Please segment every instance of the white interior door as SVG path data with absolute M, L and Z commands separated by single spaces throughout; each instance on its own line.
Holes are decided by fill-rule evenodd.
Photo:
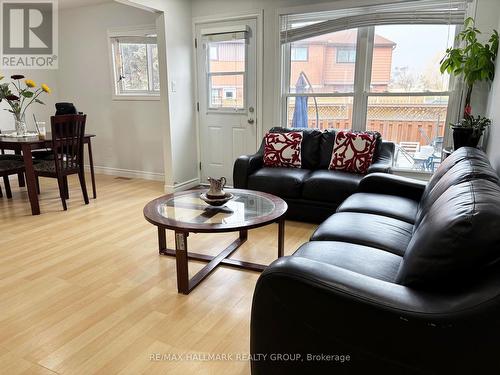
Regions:
M 255 19 L 249 19 L 197 25 L 197 62 L 199 123 L 200 133 L 201 177 L 204 183 L 208 177 L 226 177 L 229 186 L 233 184 L 232 178 L 234 162 L 238 156 L 255 152 L 257 146 L 256 103 L 256 27 L 257 23 Z

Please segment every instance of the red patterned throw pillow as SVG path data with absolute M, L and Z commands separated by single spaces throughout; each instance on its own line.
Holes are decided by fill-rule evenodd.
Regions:
M 264 165 L 268 167 L 280 167 L 301 168 L 301 145 L 303 137 L 303 132 L 287 132 L 285 133 L 267 133 L 265 136 Z
M 329 168 L 331 170 L 340 170 L 348 172 L 358 173 L 362 174 L 366 173 L 369 167 L 372 163 L 377 139 L 376 133 L 343 131 L 339 131 L 336 135 L 334 145 L 332 156 Z

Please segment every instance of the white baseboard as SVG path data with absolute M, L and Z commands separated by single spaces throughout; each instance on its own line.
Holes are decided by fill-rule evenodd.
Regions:
M 200 181 L 199 178 L 195 178 L 190 180 L 179 183 L 172 185 L 174 186 L 165 184 L 165 192 L 168 193 L 181 191 L 190 189 L 196 187 L 200 185 Z
M 94 166 L 95 173 L 120 177 L 131 178 L 136 178 L 149 180 L 160 181 L 164 181 L 164 174 L 151 172 L 131 170 L 117 168 L 97 166 Z M 89 166 L 85 166 L 86 170 L 89 171 Z

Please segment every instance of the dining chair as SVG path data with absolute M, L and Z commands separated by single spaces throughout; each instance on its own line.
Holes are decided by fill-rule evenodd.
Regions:
M 89 200 L 86 188 L 84 170 L 83 147 L 83 140 L 85 132 L 86 115 L 61 115 L 61 116 L 51 116 L 51 123 L 52 143 L 51 148 L 53 152 L 53 156 L 52 160 L 45 160 L 37 161 L 34 165 L 35 174 L 37 182 L 37 188 L 39 192 L 39 177 L 48 177 L 57 179 L 63 209 L 67 211 L 67 206 L 66 201 L 69 197 L 69 193 L 67 179 L 68 175 L 78 174 L 79 179 L 85 203 L 89 205 Z
M 4 184 L 7 198 L 10 199 L 12 198 L 12 193 L 10 185 L 9 177 L 10 175 L 23 174 L 24 172 L 24 164 L 22 161 L 11 159 L 0 159 L 0 177 L 3 177 Z M 0 186 L 0 197 L 4 197 L 3 196 L 2 190 Z

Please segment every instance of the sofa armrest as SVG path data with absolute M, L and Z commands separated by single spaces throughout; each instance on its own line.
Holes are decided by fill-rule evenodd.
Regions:
M 392 142 L 387 142 L 383 141 L 381 146 L 379 154 L 375 158 L 372 164 L 368 169 L 368 173 L 392 173 L 392 169 L 394 161 L 395 149 L 395 144 Z
M 384 173 L 373 173 L 364 177 L 360 182 L 358 189 L 359 192 L 364 192 L 394 195 L 412 199 L 419 201 L 421 198 L 426 186 L 426 182 L 415 179 Z
M 244 155 L 239 157 L 235 162 L 233 172 L 233 182 L 234 188 L 246 189 L 248 186 L 248 177 L 263 166 L 263 153 L 257 152 L 256 154 L 250 155 Z
M 469 345 L 459 338 L 472 334 L 479 339 L 478 327 L 492 309 L 491 305 L 478 314 L 477 307 L 490 304 L 488 300 L 499 300 L 497 294 L 492 287 L 489 295 L 471 297 L 470 291 L 454 294 L 419 291 L 401 285 L 380 280 L 339 267 L 296 256 L 280 258 L 266 269 L 257 282 L 252 305 L 250 350 L 252 354 L 287 353 L 300 353 L 303 357 L 310 353 L 333 353 L 350 355 L 352 359 L 352 373 L 364 373 L 369 370 L 374 373 L 381 369 L 389 370 L 391 365 L 403 363 L 413 368 L 446 364 L 457 352 L 457 348 L 467 344 L 467 350 L 473 350 L 473 344 Z M 335 373 L 338 363 L 280 362 L 252 361 L 252 374 Z M 389 373 L 411 373 L 401 368 L 397 371 L 393 369 Z M 294 366 L 304 366 L 300 372 L 293 372 Z M 424 356 L 426 363 L 419 362 Z M 415 358 L 411 353 L 420 353 Z

